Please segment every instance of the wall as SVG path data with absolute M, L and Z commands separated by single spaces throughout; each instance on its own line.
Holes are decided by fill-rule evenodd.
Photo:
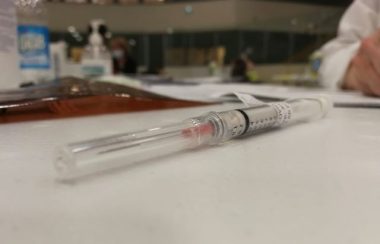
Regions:
M 84 30 L 90 19 L 97 18 L 104 18 L 113 31 L 118 32 L 144 33 L 149 32 L 165 32 L 170 28 L 177 30 L 196 30 L 227 29 L 236 27 L 235 5 L 236 1 L 223 0 L 225 1 L 203 2 L 197 2 L 191 4 L 194 10 L 192 14 L 186 14 L 184 11 L 186 4 L 181 3 L 156 5 L 142 5 L 120 6 L 114 5 L 106 6 L 69 4 L 53 3 L 48 4 L 49 20 L 50 29 L 54 31 L 65 31 L 69 25 L 75 25 L 79 30 Z
M 238 26 L 245 28 L 243 29 L 263 30 L 282 31 L 301 32 L 324 33 L 328 33 L 335 32 L 341 16 L 345 10 L 339 7 L 323 6 L 319 5 L 303 4 L 265 1 L 260 1 L 240 0 L 236 6 L 237 20 Z
M 150 33 L 155 32 L 162 33 L 171 28 L 175 31 L 216 30 L 241 29 L 283 31 L 303 32 L 307 31 L 312 32 L 334 32 L 339 19 L 343 11 L 343 8 L 265 1 L 236 0 L 222 0 L 218 1 L 213 1 L 197 2 L 191 3 L 193 10 L 192 14 L 186 14 L 184 10 L 190 3 L 175 3 L 158 5 L 132 5 L 126 6 L 108 5 L 104 6 L 96 5 L 87 5 L 52 3 L 47 4 L 49 15 L 49 24 L 52 31 L 66 31 L 68 26 L 72 25 L 83 31 L 89 21 L 94 18 L 102 18 L 106 20 L 113 31 L 118 32 Z

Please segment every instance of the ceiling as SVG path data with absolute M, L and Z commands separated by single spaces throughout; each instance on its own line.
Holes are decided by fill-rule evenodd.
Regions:
M 347 6 L 351 4 L 353 0 L 272 0 L 274 1 L 291 2 L 303 3 L 310 4 L 317 4 L 335 6 Z

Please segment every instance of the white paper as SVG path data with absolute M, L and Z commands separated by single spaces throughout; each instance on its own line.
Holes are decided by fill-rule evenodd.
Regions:
M 15 10 L 13 0 L 1 0 L 0 3 L 0 70 L 1 74 L 0 81 L 0 89 L 17 88 L 20 82 L 20 77 L 19 62 L 17 48 L 17 35 L 16 31 L 17 25 Z
M 249 107 L 256 105 L 260 105 L 264 103 L 264 102 L 254 97 L 253 95 L 245 93 L 237 92 L 232 93 L 246 106 Z
M 254 96 L 259 98 L 280 99 L 288 99 L 304 97 L 314 97 L 320 95 L 327 95 L 333 100 L 334 104 L 339 106 L 360 107 L 380 107 L 380 98 L 368 97 L 356 92 L 338 91 L 334 91 L 317 88 L 302 88 L 272 85 L 231 84 L 209 84 L 207 85 L 195 85 L 191 86 L 175 85 L 159 85 L 150 87 L 149 91 L 176 98 L 181 99 L 213 102 L 218 101 L 230 101 L 236 98 L 234 94 L 235 92 L 254 95 Z

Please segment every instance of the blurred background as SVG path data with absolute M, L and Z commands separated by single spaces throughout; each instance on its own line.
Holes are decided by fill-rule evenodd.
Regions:
M 259 0 L 151 0 L 49 0 L 46 4 L 51 42 L 66 41 L 69 62 L 80 62 L 83 47 L 88 43 L 87 36 L 88 23 L 93 19 L 104 19 L 109 29 L 108 38 L 121 37 L 127 39 L 129 54 L 136 61 L 139 72 L 164 73 L 177 78 L 208 75 L 210 72 L 210 63 L 216 64 L 226 76 L 231 73 L 234 60 L 244 53 L 255 65 L 261 80 L 273 80 L 273 74 L 301 73 L 308 66 L 312 54 L 325 43 L 335 36 L 339 21 L 345 9 L 352 2 L 348 0 L 279 0 L 275 1 Z

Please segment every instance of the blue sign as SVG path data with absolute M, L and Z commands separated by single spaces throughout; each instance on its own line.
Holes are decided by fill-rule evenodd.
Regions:
M 20 57 L 20 69 L 49 69 L 50 67 L 49 41 L 49 36 L 47 26 L 31 25 L 18 25 L 18 46 Z

